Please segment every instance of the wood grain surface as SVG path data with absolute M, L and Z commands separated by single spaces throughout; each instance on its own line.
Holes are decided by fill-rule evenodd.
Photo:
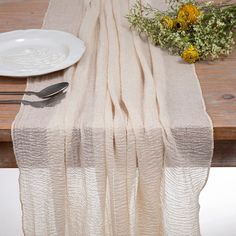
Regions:
M 213 121 L 215 145 L 217 152 L 218 159 L 216 166 L 229 166 L 236 165 L 236 137 L 236 50 L 231 54 L 228 58 L 211 63 L 203 62 L 196 64 L 196 71 L 200 82 L 207 111 Z M 20 29 L 36 28 L 40 28 L 48 5 L 48 0 L 40 0 L 36 1 L 32 0 L 0 0 L 0 32 L 3 32 Z M 19 105 L 4 105 L 0 104 L 0 167 L 15 167 L 15 163 L 11 140 L 11 125 L 19 109 Z M 26 79 L 0 77 L 0 91 L 21 90 L 25 90 Z M 230 159 L 224 163 L 224 158 L 221 150 L 225 150 L 226 145 L 231 152 Z M 1 99 L 9 99 L 20 98 L 20 96 L 1 96 Z M 5 156 L 3 162 L 1 158 Z

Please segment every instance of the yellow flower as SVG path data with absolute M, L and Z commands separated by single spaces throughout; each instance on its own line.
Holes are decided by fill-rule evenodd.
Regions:
M 187 62 L 191 64 L 197 62 L 195 61 L 199 60 L 200 56 L 199 58 L 199 54 L 196 48 L 192 45 L 191 45 L 182 53 L 181 57 Z
M 165 27 L 169 29 L 172 29 L 174 25 L 174 22 L 172 18 L 168 16 L 164 16 L 162 19 L 162 22 Z
M 174 28 L 178 29 L 182 29 L 183 30 L 187 29 L 188 25 L 187 22 L 181 19 L 178 19 L 178 18 L 174 20 Z
M 182 20 L 188 23 L 194 24 L 195 22 L 196 24 L 197 19 L 200 14 L 200 12 L 198 8 L 194 5 L 190 3 L 189 3 L 182 5 L 182 6 L 179 10 L 177 17 L 177 18 Z

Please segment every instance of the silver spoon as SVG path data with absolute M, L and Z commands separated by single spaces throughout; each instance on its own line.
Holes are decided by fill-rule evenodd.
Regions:
M 42 90 L 37 92 L 33 91 L 0 91 L 0 95 L 21 95 L 25 94 L 30 95 L 35 95 L 39 97 L 40 98 L 44 98 L 42 99 L 48 98 L 54 96 L 59 93 L 60 93 L 66 89 L 69 85 L 69 83 L 67 82 L 62 82 L 60 83 L 54 84 L 47 87 L 43 89 Z
M 29 105 L 38 108 L 49 107 L 54 106 L 59 103 L 60 103 L 61 100 L 65 98 L 65 92 L 61 92 L 55 96 L 53 96 L 49 98 L 41 100 L 36 101 L 20 100 L 0 100 L 0 104 L 21 104 L 21 103 L 25 105 Z

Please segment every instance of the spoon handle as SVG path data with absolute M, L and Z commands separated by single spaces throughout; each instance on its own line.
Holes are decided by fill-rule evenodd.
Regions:
M 25 94 L 30 95 L 34 93 L 30 91 L 0 91 L 0 95 L 23 95 Z
M 23 100 L 0 100 L 0 104 L 20 104 L 25 101 Z

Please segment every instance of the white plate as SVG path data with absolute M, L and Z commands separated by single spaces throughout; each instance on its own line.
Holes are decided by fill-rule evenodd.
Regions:
M 81 57 L 85 50 L 84 42 L 73 35 L 62 31 L 34 29 L 28 30 L 20 30 L 3 33 L 0 34 L 0 75 L 4 76 L 19 77 L 36 76 L 45 74 L 67 68 L 77 62 Z

